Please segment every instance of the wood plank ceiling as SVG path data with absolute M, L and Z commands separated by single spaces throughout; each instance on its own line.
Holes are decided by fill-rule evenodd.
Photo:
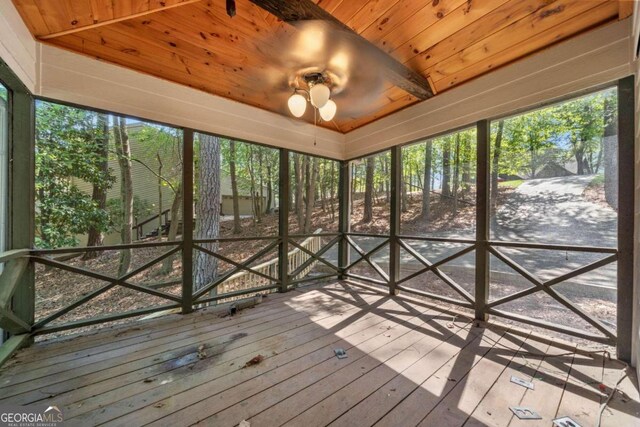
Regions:
M 247 0 L 237 0 L 237 16 L 227 17 L 224 0 L 12 0 L 35 38 L 40 41 L 254 106 L 287 115 L 286 100 L 291 91 L 286 85 L 297 70 L 289 60 L 294 29 Z M 313 0 L 320 6 L 365 39 L 429 80 L 435 93 L 441 93 L 499 67 L 527 56 L 560 41 L 632 14 L 632 1 L 593 0 Z M 364 69 L 377 71 L 375 66 L 356 64 L 354 76 L 334 98 L 338 106 L 338 114 L 333 121 L 321 125 L 343 132 L 347 132 L 420 101 L 389 82 L 372 83 L 372 78 L 360 77 Z M 313 114 L 309 110 L 303 119 L 313 122 Z M 370 86 L 357 89 L 359 83 Z

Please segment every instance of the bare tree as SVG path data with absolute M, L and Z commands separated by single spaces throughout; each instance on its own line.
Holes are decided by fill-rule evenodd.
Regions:
M 604 175 L 604 185 L 605 199 L 610 206 L 617 210 L 618 206 L 618 140 L 617 136 L 618 132 L 617 107 L 614 97 L 609 96 L 604 99 L 604 120 L 605 124 L 602 141 L 601 154 L 603 151 Z M 597 166 L 599 171 L 600 165 Z
M 491 175 L 490 207 L 490 214 L 493 222 L 496 220 L 495 215 L 497 207 L 498 193 L 499 162 L 500 160 L 504 127 L 504 120 L 499 120 L 498 125 L 492 158 Z
M 199 178 L 197 190 L 196 227 L 194 235 L 194 239 L 214 239 L 219 237 L 221 192 L 220 185 L 220 165 L 221 161 L 220 142 L 218 137 L 200 134 L 199 139 L 200 144 L 199 171 Z M 198 251 L 195 255 L 193 272 L 194 276 L 194 290 L 202 289 L 212 282 L 217 276 L 218 264 L 215 258 Z M 202 243 L 202 247 L 214 252 L 218 250 L 218 242 Z M 185 217 L 185 221 L 191 219 Z M 212 290 L 213 295 L 216 290 Z
M 100 164 L 99 164 L 101 172 L 106 176 L 109 172 L 108 162 L 109 128 L 108 117 L 104 114 L 98 114 L 97 119 L 97 126 L 100 132 L 99 137 L 97 142 L 99 145 Z M 92 190 L 92 200 L 96 205 L 97 208 L 103 211 L 106 209 L 107 193 L 107 186 L 94 184 Z M 102 230 L 98 229 L 95 225 L 91 225 L 88 232 L 87 246 L 103 246 L 104 237 Z M 82 259 L 85 260 L 96 258 L 99 252 L 92 251 L 85 253 Z
M 273 192 L 274 194 L 273 185 L 273 168 L 271 163 L 272 159 L 267 157 L 266 169 L 267 179 L 267 197 L 265 209 L 265 213 L 268 214 L 272 213 L 273 209 Z
M 307 156 L 296 154 L 295 162 L 294 165 L 296 181 L 296 210 L 298 226 L 299 230 L 302 232 L 304 228 L 304 208 L 303 195 L 304 189 L 303 176 L 303 172 L 306 168 L 306 165 L 308 161 Z
M 442 175 L 442 187 L 441 196 L 444 198 L 449 197 L 451 194 L 450 186 L 451 170 L 450 158 L 451 154 L 451 137 L 445 137 L 444 140 L 443 150 L 442 165 L 443 170 Z
M 334 188 L 336 188 L 335 183 L 335 178 L 336 172 L 335 168 L 336 166 L 336 162 L 331 162 L 330 186 L 330 196 L 329 194 L 330 199 L 331 215 L 331 221 L 335 220 L 335 199 L 337 198 L 337 194 L 334 194 Z
M 167 237 L 168 241 L 175 241 L 177 237 L 179 222 L 178 217 L 180 215 L 183 197 L 183 183 L 181 180 L 175 192 L 173 201 L 170 210 L 170 216 L 171 220 Z M 172 269 L 174 256 L 166 258 L 163 262 L 163 266 L 158 275 L 168 274 Z
M 132 242 L 133 212 L 133 192 L 131 152 L 129 138 L 126 125 L 126 119 L 122 117 L 117 117 L 113 116 L 113 122 L 115 150 L 117 155 L 120 171 L 122 216 L 121 235 L 121 243 L 128 244 Z M 130 267 L 131 261 L 131 253 L 130 249 L 120 250 L 119 272 L 119 276 L 126 274 Z
M 300 229 L 305 233 L 311 233 L 311 222 L 312 214 L 315 203 L 315 187 L 319 172 L 318 159 L 309 159 L 306 163 L 305 179 L 306 181 L 306 200 L 305 207 L 304 226 Z
M 364 210 L 362 222 L 365 223 L 370 223 L 373 219 L 373 201 L 374 181 L 373 183 L 374 175 L 374 164 L 375 158 L 371 156 L 366 159 L 366 174 L 365 183 L 364 206 Z
M 455 138 L 454 159 L 454 165 L 453 188 L 453 196 L 454 198 L 453 213 L 454 218 L 457 214 L 458 208 L 458 189 L 459 185 L 460 165 L 460 133 L 457 133 Z
M 240 217 L 239 202 L 239 198 L 237 181 L 236 170 L 236 146 L 234 140 L 230 140 L 230 146 L 229 144 L 230 151 L 229 166 L 230 170 L 230 174 L 232 197 L 233 213 L 234 219 L 233 234 L 240 234 L 242 230 Z
M 424 167 L 423 188 L 422 209 L 421 214 L 424 221 L 426 221 L 429 219 L 430 211 L 431 191 L 432 187 L 431 185 L 432 165 L 433 149 L 431 139 L 425 143 L 425 156 Z
M 162 173 L 163 173 L 163 164 L 160 153 L 161 152 L 157 152 L 156 156 L 158 164 L 158 171 L 157 175 L 158 183 L 158 238 L 161 239 L 163 233 L 162 231 L 163 201 L 163 185 L 164 181 Z

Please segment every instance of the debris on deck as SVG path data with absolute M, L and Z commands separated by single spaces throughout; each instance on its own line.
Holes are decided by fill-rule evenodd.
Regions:
M 248 367 L 256 365 L 260 363 L 264 360 L 264 356 L 263 356 L 259 354 L 248 361 L 244 366 L 245 368 Z
M 228 310 L 227 315 L 232 316 L 236 314 L 240 311 L 245 309 L 252 308 L 261 303 L 264 295 L 256 295 L 256 296 L 240 300 L 234 302 L 230 305 Z
M 198 359 L 201 360 L 205 359 L 207 357 L 206 348 L 204 344 L 203 344 L 198 347 L 197 354 Z
M 348 357 L 345 350 L 341 348 L 337 348 L 333 350 L 335 354 L 338 359 L 343 359 Z

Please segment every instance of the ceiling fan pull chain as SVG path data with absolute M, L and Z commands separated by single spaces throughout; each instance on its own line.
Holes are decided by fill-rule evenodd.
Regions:
M 316 109 L 314 109 L 314 146 L 318 145 L 317 144 L 317 114 L 318 110 Z
M 233 18 L 236 14 L 236 4 L 235 0 L 226 0 L 226 11 L 229 17 Z

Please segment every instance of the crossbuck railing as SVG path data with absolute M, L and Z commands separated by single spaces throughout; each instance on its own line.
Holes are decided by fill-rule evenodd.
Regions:
M 268 279 L 264 276 L 273 277 L 278 277 L 279 265 L 279 260 L 277 257 L 251 268 L 252 271 L 244 271 L 234 274 L 222 283 L 218 288 L 218 294 L 224 294 L 236 291 L 261 287 L 270 284 Z M 288 252 L 288 261 L 289 271 L 295 271 L 311 258 L 311 255 L 297 247 Z M 322 232 L 322 229 L 317 229 L 314 234 L 303 241 L 300 246 L 311 252 L 316 253 L 321 249 L 322 243 L 322 236 L 318 235 Z M 314 260 L 299 273 L 296 277 L 303 277 L 313 270 L 318 261 Z

